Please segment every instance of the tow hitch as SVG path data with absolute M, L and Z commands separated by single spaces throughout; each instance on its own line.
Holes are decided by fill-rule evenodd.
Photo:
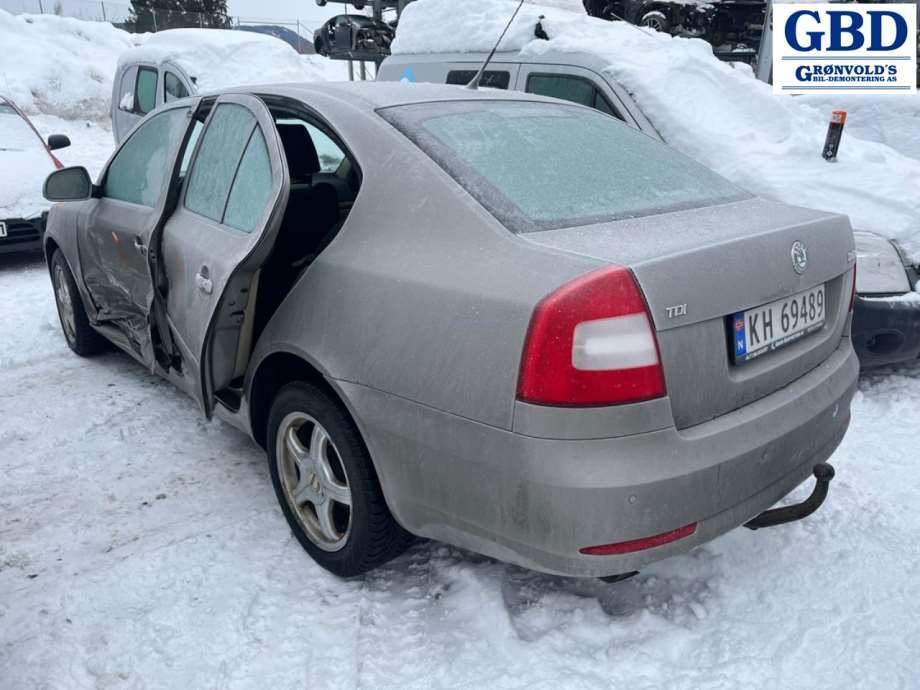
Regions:
M 835 474 L 834 468 L 828 463 L 820 463 L 814 466 L 813 471 L 816 483 L 811 495 L 803 502 L 788 506 L 767 510 L 743 525 L 752 530 L 770 527 L 800 520 L 809 516 L 817 510 L 823 503 L 828 493 L 829 485 Z

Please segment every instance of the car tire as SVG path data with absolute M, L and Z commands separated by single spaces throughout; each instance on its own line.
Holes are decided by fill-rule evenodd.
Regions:
M 663 33 L 670 33 L 670 23 L 666 15 L 662 11 L 656 10 L 647 12 L 643 15 L 639 23 L 640 26 L 649 27 L 654 29 Z
M 92 328 L 87 315 L 72 273 L 61 251 L 55 250 L 51 262 L 51 274 L 56 306 L 65 340 L 72 351 L 82 357 L 92 356 L 107 349 L 108 344 L 104 337 Z
M 279 503 L 291 529 L 302 546 L 320 566 L 341 577 L 353 577 L 378 567 L 401 553 L 411 543 L 412 537 L 394 519 L 387 506 L 370 456 L 358 429 L 341 403 L 324 389 L 312 383 L 296 382 L 283 387 L 273 401 L 268 421 L 267 450 L 271 478 Z

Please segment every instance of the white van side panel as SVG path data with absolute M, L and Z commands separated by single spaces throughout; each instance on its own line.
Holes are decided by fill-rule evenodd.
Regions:
M 527 91 L 527 79 L 531 74 L 546 73 L 564 74 L 581 77 L 591 82 L 620 114 L 626 123 L 660 140 L 660 135 L 625 89 L 605 75 L 603 60 L 590 54 L 553 52 L 541 55 L 539 62 L 515 52 L 497 53 L 487 69 L 491 71 L 503 69 L 512 74 L 509 88 L 520 91 Z M 487 54 L 471 53 L 400 54 L 387 58 L 379 69 L 377 79 L 383 81 L 400 81 L 446 83 L 449 71 L 460 69 L 479 69 Z

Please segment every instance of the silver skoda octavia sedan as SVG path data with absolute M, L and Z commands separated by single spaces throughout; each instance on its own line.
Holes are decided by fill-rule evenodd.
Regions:
M 858 366 L 849 339 L 855 264 L 853 238 L 847 217 L 757 199 L 668 147 L 594 110 L 541 97 L 443 86 L 364 83 L 258 87 L 172 102 L 143 119 L 118 148 L 95 184 L 81 167 L 50 174 L 44 194 L 57 203 L 49 215 L 45 249 L 64 334 L 73 352 L 88 356 L 112 343 L 195 398 L 205 416 L 216 415 L 249 434 L 267 452 L 274 488 L 291 529 L 316 562 L 342 577 L 358 574 L 391 559 L 417 534 L 542 571 L 573 576 L 618 577 L 702 543 L 740 525 L 762 527 L 801 518 L 823 501 L 832 470 L 825 462 L 845 434 Z M 819 481 L 804 504 L 767 510 L 813 473 Z

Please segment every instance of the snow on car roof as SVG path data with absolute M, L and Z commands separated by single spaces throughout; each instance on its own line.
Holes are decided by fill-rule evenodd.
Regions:
M 140 45 L 124 52 L 119 58 L 119 66 L 132 62 L 155 64 L 171 62 L 182 68 L 195 82 L 201 92 L 270 81 L 275 83 L 323 80 L 330 78 L 330 61 L 299 55 L 289 44 L 278 38 L 260 33 L 224 30 L 187 28 L 168 30 L 144 36 Z M 342 78 L 341 70 L 336 70 L 336 77 Z
M 755 193 L 793 204 L 849 214 L 854 226 L 900 240 L 912 258 L 920 255 L 920 161 L 878 141 L 869 141 L 845 130 L 837 163 L 827 163 L 820 156 L 834 97 L 830 96 L 818 107 L 792 96 L 774 96 L 770 86 L 755 79 L 747 67 L 736 68 L 713 57 L 710 45 L 701 40 L 673 37 L 622 22 L 610 22 L 554 8 L 525 3 L 499 49 L 536 57 L 562 53 L 589 53 L 602 59 L 611 78 L 628 90 L 641 109 L 667 142 Z M 396 54 L 488 52 L 492 48 L 518 3 L 511 0 L 467 0 L 461 6 L 451 0 L 417 0 L 405 9 L 391 50 Z M 918 118 L 914 136 L 920 136 L 920 94 L 888 97 L 911 105 L 906 107 Z M 549 40 L 534 39 L 534 28 L 541 13 Z M 851 121 L 846 125 L 858 133 L 860 123 Z

